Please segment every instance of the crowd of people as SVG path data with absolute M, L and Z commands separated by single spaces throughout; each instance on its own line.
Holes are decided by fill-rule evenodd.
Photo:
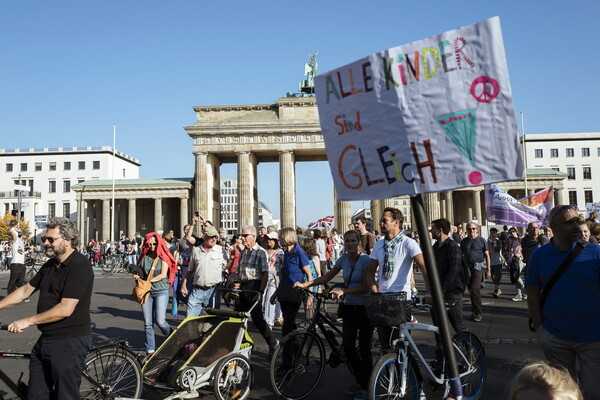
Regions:
M 404 292 L 409 300 L 415 291 L 414 271 L 422 273 L 427 298 L 431 292 L 429 284 L 430 267 L 425 264 L 418 236 L 403 230 L 404 216 L 397 208 L 386 208 L 379 223 L 381 234 L 369 231 L 367 220 L 360 218 L 341 236 L 337 230 L 301 230 L 290 227 L 283 228 L 246 226 L 231 238 L 198 215 L 184 229 L 179 240 L 172 231 L 123 236 L 117 242 L 91 241 L 80 251 L 79 235 L 72 222 L 64 219 L 51 220 L 42 239 L 49 260 L 29 283 L 20 282 L 24 239 L 15 224 L 11 224 L 11 275 L 7 297 L 0 301 L 0 309 L 25 301 L 36 289 L 41 291 L 38 314 L 12 323 L 8 330 L 19 332 L 33 324 L 40 326 L 42 334 L 32 354 L 31 392 L 37 395 L 57 390 L 59 383 L 66 394 L 77 382 L 74 372 L 61 378 L 53 372 L 59 366 L 58 355 L 67 345 L 79 349 L 71 354 L 74 369 L 83 368 L 81 356 L 89 347 L 89 306 L 93 281 L 92 264 L 113 253 L 127 256 L 135 280 L 151 279 L 150 297 L 141 307 L 144 323 L 146 353 L 153 354 L 157 347 L 154 326 L 158 326 L 164 336 L 169 335 L 171 328 L 166 319 L 170 298 L 172 315 L 177 318 L 180 306 L 186 305 L 186 317 L 201 315 L 206 307 L 218 307 L 223 297 L 215 294 L 219 286 L 244 289 L 234 303 L 237 310 L 248 310 L 262 294 L 262 302 L 251 310 L 252 321 L 269 346 L 269 357 L 278 343 L 273 331 L 274 325 L 282 325 L 283 336 L 296 329 L 300 308 L 309 319 L 313 300 L 297 288 L 308 288 L 317 292 L 342 271 L 343 287 L 332 291 L 332 296 L 343 300 L 345 306 L 342 344 L 356 384 L 346 390 L 357 400 L 365 399 L 372 366 L 373 329 L 364 306 L 364 295 L 373 292 Z M 430 222 L 430 236 L 444 298 L 451 306 L 447 312 L 449 323 L 456 332 L 466 329 L 462 303 L 465 290 L 469 292 L 472 322 L 480 322 L 484 316 L 480 293 L 487 278 L 493 281 L 493 297 L 502 298 L 500 286 L 503 274 L 507 271 L 514 288 L 512 301 L 527 301 L 531 317 L 531 328 L 535 330 L 545 355 L 551 365 L 560 367 L 581 386 L 585 399 L 600 399 L 600 390 L 594 384 L 600 370 L 598 358 L 600 331 L 600 246 L 595 244 L 600 237 L 600 226 L 594 213 L 585 221 L 572 206 L 556 206 L 549 215 L 549 226 L 542 228 L 535 222 L 530 222 L 523 237 L 516 227 L 490 228 L 488 239 L 481 236 L 481 227 L 475 222 L 466 223 L 464 235 L 461 226 L 442 218 Z M 538 364 L 526 368 L 513 382 L 509 398 L 520 399 L 543 377 L 556 376 L 549 365 Z M 384 327 L 376 331 L 383 351 L 390 346 L 394 331 Z M 63 279 L 57 288 L 54 278 L 60 275 Z M 78 279 L 83 285 L 73 285 L 71 279 Z M 49 364 L 49 369 L 35 366 Z

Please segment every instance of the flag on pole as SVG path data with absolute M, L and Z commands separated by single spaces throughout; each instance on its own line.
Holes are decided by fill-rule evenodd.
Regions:
M 331 230 L 333 226 L 333 222 L 334 218 L 333 216 L 327 216 L 325 217 L 320 219 L 310 224 L 309 225 L 309 229 L 321 229 L 326 228 L 327 230 Z

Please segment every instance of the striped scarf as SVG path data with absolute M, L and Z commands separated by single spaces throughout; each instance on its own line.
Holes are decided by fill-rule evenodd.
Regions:
M 383 248 L 385 252 L 384 258 L 383 269 L 383 276 L 385 280 L 389 280 L 391 277 L 395 267 L 394 252 L 395 247 L 404 240 L 404 233 L 401 231 L 397 236 L 390 240 L 385 240 L 384 243 Z

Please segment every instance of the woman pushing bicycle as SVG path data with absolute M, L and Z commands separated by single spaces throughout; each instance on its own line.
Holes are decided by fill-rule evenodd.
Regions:
M 367 398 L 368 383 L 372 368 L 373 362 L 371 351 L 372 334 L 373 330 L 368 318 L 364 305 L 364 296 L 367 292 L 367 287 L 364 283 L 363 275 L 369 265 L 370 257 L 364 254 L 359 254 L 358 250 L 360 239 L 357 231 L 349 230 L 344 235 L 344 244 L 345 254 L 337 260 L 334 267 L 322 277 L 303 283 L 298 282 L 293 286 L 304 288 L 324 284 L 332 280 L 339 272 L 343 271 L 344 284 L 342 289 L 331 291 L 332 298 L 344 298 L 343 313 L 343 338 L 342 343 L 349 367 L 355 378 L 357 385 L 346 390 L 348 394 L 353 394 L 355 400 L 362 400 Z M 356 341 L 358 337 L 359 347 L 356 351 Z

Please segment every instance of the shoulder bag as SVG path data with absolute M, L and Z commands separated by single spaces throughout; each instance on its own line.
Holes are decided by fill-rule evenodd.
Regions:
M 151 281 L 156 265 L 161 258 L 157 256 L 154 260 L 152 264 L 151 268 L 145 280 L 140 279 L 136 280 L 135 286 L 134 286 L 132 294 L 132 299 L 140 304 L 144 304 L 147 300 L 151 290 Z
M 585 242 L 578 241 L 577 244 L 570 254 L 565 258 L 556 271 L 552 276 L 549 281 L 545 288 L 541 291 L 540 298 L 540 313 L 544 312 L 543 311 L 544 305 L 547 298 L 551 290 L 556 283 L 573 261 L 581 252 L 587 245 L 589 243 Z M 533 322 L 530 316 L 528 323 L 529 323 L 529 329 L 534 332 L 537 330 L 533 327 Z

